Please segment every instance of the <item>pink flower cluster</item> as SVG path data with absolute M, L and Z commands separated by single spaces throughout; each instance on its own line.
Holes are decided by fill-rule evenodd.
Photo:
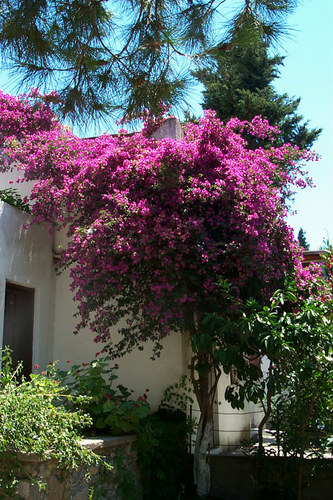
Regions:
M 56 129 L 61 127 L 51 105 L 59 101 L 59 96 L 54 92 L 43 95 L 39 93 L 38 89 L 31 89 L 29 93 L 17 96 L 11 96 L 0 91 L 0 114 L 1 132 L 0 141 L 2 145 L 7 138 L 13 136 L 17 139 L 21 139 L 28 134 L 37 133 L 41 131 Z
M 34 200 L 33 212 L 37 222 L 49 222 L 56 228 L 67 227 L 70 240 L 60 259 L 60 268 L 71 266 L 71 288 L 75 295 L 81 320 L 77 329 L 89 326 L 94 333 L 96 340 L 111 343 L 110 330 L 117 327 L 123 338 L 113 349 L 114 355 L 120 355 L 149 339 L 154 342 L 158 351 L 162 339 L 172 331 L 191 331 L 207 311 L 222 314 L 226 305 L 224 293 L 218 283 L 220 279 L 229 281 L 238 302 L 251 296 L 265 300 L 287 275 L 296 275 L 300 270 L 300 250 L 284 220 L 287 212 L 286 198 L 297 184 L 304 182 L 299 164 L 306 155 L 289 145 L 276 148 L 250 150 L 240 132 L 246 129 L 252 134 L 274 136 L 276 130 L 257 117 L 250 123 L 232 119 L 224 126 L 211 111 L 197 124 L 188 124 L 183 141 L 166 140 L 156 141 L 141 134 L 114 137 L 106 135 L 90 140 L 79 139 L 63 129 L 52 119 L 47 127 L 24 129 L 24 141 L 12 147 L 8 144 L 5 154 L 24 169 L 25 179 L 37 181 L 30 197 Z M 0 113 L 0 119 L 5 122 L 7 117 Z M 14 109 L 13 98 L 7 98 Z M 20 136 L 21 130 L 12 128 Z

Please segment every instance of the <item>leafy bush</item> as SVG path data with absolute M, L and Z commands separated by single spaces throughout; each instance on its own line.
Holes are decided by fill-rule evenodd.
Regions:
M 160 408 L 168 409 L 173 410 L 179 410 L 185 413 L 188 409 L 190 405 L 194 404 L 193 393 L 193 389 L 191 383 L 186 375 L 182 375 L 178 383 L 176 383 L 167 387 L 164 392 L 163 397 L 160 404 Z
M 147 401 L 147 396 L 148 388 L 143 395 L 136 399 L 129 399 L 133 391 L 129 390 L 119 383 L 114 389 L 113 384 L 117 377 L 115 373 L 118 369 L 118 365 L 110 366 L 111 359 L 107 356 L 98 358 L 88 363 L 82 363 L 82 365 L 73 365 L 68 371 L 50 369 L 51 376 L 54 376 L 64 385 L 70 388 L 72 394 L 76 396 L 87 396 L 90 398 L 83 400 L 72 400 L 71 403 L 89 413 L 93 423 L 90 430 L 93 432 L 102 431 L 114 435 L 124 434 L 132 432 L 138 432 L 139 428 L 140 422 L 149 412 L 149 405 Z
M 191 427 L 185 414 L 180 410 L 160 409 L 155 413 L 148 416 L 142 423 L 141 429 L 138 436 L 138 463 L 140 470 L 144 496 L 144 500 L 150 500 L 177 499 L 181 497 L 182 493 L 188 489 L 192 479 L 191 466 L 187 449 L 188 441 L 191 431 Z
M 13 494 L 19 473 L 19 468 L 16 458 L 17 452 L 36 453 L 42 458 L 53 458 L 57 460 L 61 468 L 67 469 L 71 468 L 76 469 L 80 466 L 88 467 L 92 465 L 102 464 L 110 470 L 110 465 L 104 462 L 101 457 L 80 445 L 80 430 L 91 424 L 91 418 L 81 411 L 70 410 L 63 405 L 64 401 L 74 401 L 73 396 L 69 395 L 65 388 L 60 385 L 56 379 L 37 374 L 31 375 L 30 381 L 24 379 L 21 375 L 21 365 L 13 370 L 10 349 L 4 348 L 2 355 L 2 363 L 0 373 L 0 455 L 2 464 L 0 468 L 0 493 Z
M 4 201 L 12 206 L 28 213 L 32 213 L 31 212 L 30 206 L 26 203 L 25 202 L 17 192 L 16 190 L 11 188 L 7 188 L 7 189 L 0 190 L 0 201 Z
M 298 457 L 308 456 L 320 458 L 333 446 L 333 422 L 332 418 L 333 412 L 333 380 L 332 359 L 317 351 L 313 358 L 308 357 L 302 360 L 295 360 L 292 366 L 288 365 L 290 371 L 283 381 L 283 392 L 272 399 L 272 409 L 271 424 L 276 433 L 276 438 L 282 450 L 283 455 Z
M 168 387 L 164 392 L 158 411 L 143 420 L 138 436 L 138 464 L 140 468 L 144 495 L 144 500 L 173 499 L 183 498 L 184 493 L 188 494 L 191 489 L 192 478 L 191 465 L 188 452 L 188 445 L 193 429 L 193 421 L 186 415 L 186 411 L 192 402 L 193 391 L 190 387 L 186 376 L 182 376 L 178 382 Z

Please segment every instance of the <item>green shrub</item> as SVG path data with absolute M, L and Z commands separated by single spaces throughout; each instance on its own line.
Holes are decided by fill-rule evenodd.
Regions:
M 12 188 L 6 188 L 8 189 L 0 190 L 0 201 L 4 201 L 12 206 L 28 213 L 32 213 L 29 205 L 24 201 L 16 190 Z
M 125 387 L 119 384 L 114 388 L 114 382 L 117 378 L 116 372 L 118 368 L 118 365 L 111 366 L 111 359 L 107 356 L 98 358 L 88 363 L 84 363 L 81 365 L 73 365 L 68 371 L 60 370 L 50 370 L 51 376 L 55 376 L 64 385 L 70 388 L 72 394 L 76 396 L 88 396 L 89 398 L 85 400 L 75 401 L 75 406 L 82 409 L 90 415 L 93 423 L 90 429 L 91 432 L 101 432 L 116 435 L 138 432 L 141 420 L 149 414 L 149 405 L 147 401 L 147 390 L 143 395 L 136 399 L 130 399 L 132 392 Z
M 189 440 L 193 431 L 193 423 L 186 413 L 189 405 L 193 403 L 192 392 L 186 376 L 182 376 L 178 382 L 168 387 L 165 391 L 158 411 L 142 421 L 138 436 L 138 464 L 140 469 L 145 500 L 180 499 L 185 494 L 193 494 L 192 487 L 192 467 L 188 452 Z
M 97 358 L 89 363 L 71 366 L 68 370 L 58 370 L 52 366 L 48 368 L 48 375 L 60 381 L 64 385 L 70 388 L 72 394 L 89 396 L 89 398 L 80 402 L 79 407 L 90 414 L 93 421 L 90 431 L 94 432 L 99 431 L 115 435 L 134 432 L 138 435 L 138 465 L 140 469 L 144 496 L 144 500 L 172 499 L 178 499 L 191 480 L 191 467 L 187 451 L 188 441 L 193 426 L 183 410 L 193 402 L 186 377 L 182 377 L 179 382 L 167 388 L 162 399 L 160 410 L 154 414 L 149 414 L 149 406 L 147 400 L 147 388 L 143 395 L 136 399 L 131 399 L 132 392 L 120 384 L 116 385 L 118 365 L 111 365 L 111 359 L 107 356 Z M 117 466 L 122 472 L 116 477 L 125 500 L 138 498 L 132 476 L 117 462 Z M 69 404 L 79 404 L 75 401 Z
M 2 353 L 2 361 L 0 373 L 0 457 L 1 461 L 0 470 L 0 494 L 15 494 L 15 488 L 20 470 L 16 457 L 17 452 L 36 453 L 42 458 L 53 458 L 57 460 L 60 467 L 64 469 L 76 469 L 80 466 L 87 468 L 91 465 L 104 464 L 109 470 L 111 467 L 98 456 L 80 445 L 80 431 L 91 424 L 91 418 L 80 411 L 69 410 L 62 402 L 67 401 L 74 401 L 74 399 L 56 379 L 37 374 L 31 375 L 31 380 L 25 380 L 21 375 L 21 365 L 13 370 L 10 349 L 5 348 Z
M 149 500 L 178 499 L 188 489 L 192 479 L 190 462 L 187 448 L 191 427 L 185 413 L 180 410 L 160 409 L 155 414 L 149 415 L 143 422 L 138 437 L 138 464 L 140 469 L 144 496 L 144 500 Z

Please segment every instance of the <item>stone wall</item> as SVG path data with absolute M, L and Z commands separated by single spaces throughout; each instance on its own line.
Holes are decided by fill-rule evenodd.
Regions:
M 36 454 L 19 454 L 18 459 L 22 469 L 20 475 L 21 479 L 18 483 L 15 498 L 20 498 L 26 500 L 86 500 L 90 499 L 109 500 L 126 500 L 130 498 L 140 500 L 142 496 L 136 458 L 136 453 L 133 449 L 133 444 L 136 440 L 136 436 L 122 436 L 120 437 L 109 437 L 87 438 L 82 441 L 84 446 L 105 457 L 106 461 L 114 466 L 113 471 L 105 471 L 97 467 L 91 467 L 89 471 L 90 477 L 86 478 L 86 471 L 81 469 L 64 473 L 54 460 L 42 459 Z M 45 489 L 40 491 L 39 482 L 45 483 Z M 4 498 L 9 500 L 9 496 Z

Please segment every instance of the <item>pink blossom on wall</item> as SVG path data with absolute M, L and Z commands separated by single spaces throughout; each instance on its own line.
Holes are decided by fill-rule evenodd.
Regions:
M 278 131 L 258 116 L 249 123 L 234 119 L 223 125 L 210 110 L 197 124 L 187 124 L 184 139 L 180 141 L 169 139 L 157 141 L 142 134 L 110 136 L 104 135 L 94 139 L 79 139 L 60 126 L 47 102 L 38 95 L 39 108 L 1 93 L 0 98 L 0 114 L 5 144 L 4 155 L 23 169 L 25 179 L 36 181 L 30 197 L 34 200 L 33 212 L 36 222 L 50 222 L 55 229 L 67 227 L 70 242 L 61 255 L 59 269 L 70 266 L 71 288 L 77 301 L 80 320 L 76 330 L 89 326 L 97 340 L 112 343 L 110 333 L 124 317 L 127 321 L 119 329 L 123 339 L 112 349 L 117 356 L 149 339 L 153 341 L 158 352 L 163 338 L 172 331 L 185 331 L 206 312 L 223 313 L 225 302 L 220 280 L 227 280 L 239 302 L 253 295 L 264 302 L 288 275 L 297 276 L 304 287 L 311 278 L 311 274 L 305 275 L 300 263 L 301 251 L 285 221 L 288 198 L 297 186 L 306 185 L 308 181 L 302 172 L 301 161 L 314 159 L 312 154 L 287 145 L 274 147 L 274 138 Z M 242 134 L 244 130 L 261 138 L 272 137 L 272 147 L 249 150 Z

